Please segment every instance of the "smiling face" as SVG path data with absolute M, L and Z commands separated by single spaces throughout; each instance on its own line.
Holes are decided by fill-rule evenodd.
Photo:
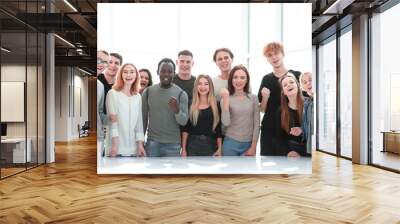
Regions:
M 198 83 L 197 88 L 199 96 L 205 95 L 209 95 L 208 94 L 210 90 L 209 83 L 207 79 L 205 78 L 200 78 Z
M 174 76 L 173 64 L 168 62 L 163 62 L 162 64 L 161 62 L 159 69 L 159 73 L 160 83 L 162 87 L 167 87 L 171 85 L 173 76 Z
M 235 90 L 235 92 L 238 91 L 244 91 L 244 89 L 248 81 L 247 78 L 246 72 L 240 69 L 238 71 L 237 69 L 233 75 L 232 82 L 232 84 Z
M 282 66 L 283 64 L 283 60 L 284 56 L 282 52 L 280 51 L 272 51 L 267 53 L 267 60 L 271 65 L 272 67 L 276 69 Z
M 132 65 L 128 65 L 124 67 L 122 71 L 122 80 L 123 80 L 125 84 L 131 85 L 135 82 L 137 75 L 137 73 L 135 69 Z
M 225 51 L 221 51 L 216 54 L 216 64 L 220 70 L 221 72 L 225 72 L 227 73 L 231 70 L 232 62 L 232 58 L 231 58 L 229 53 Z
M 110 56 L 101 51 L 98 51 L 97 54 L 97 75 L 98 75 L 103 72 L 107 65 L 109 57 Z
M 120 62 L 121 63 L 119 59 L 113 56 L 110 56 L 109 59 L 108 63 L 107 74 L 111 76 L 115 76 L 117 73 L 120 66 Z
M 193 60 L 192 56 L 186 55 L 180 55 L 177 60 L 176 62 L 178 70 L 178 74 L 186 75 L 190 75 L 191 73 L 192 68 L 194 63 L 193 64 Z
M 312 78 L 310 73 L 304 73 L 301 77 L 301 82 L 303 90 L 307 92 L 311 92 L 312 90 Z
M 285 77 L 282 81 L 282 86 L 283 94 L 287 96 L 288 97 L 292 96 L 296 96 L 299 90 L 295 79 L 294 77 L 288 76 L 290 77 Z
M 149 84 L 149 74 L 145 71 L 141 71 L 139 72 L 140 74 L 140 83 L 141 89 L 142 89 L 146 88 Z

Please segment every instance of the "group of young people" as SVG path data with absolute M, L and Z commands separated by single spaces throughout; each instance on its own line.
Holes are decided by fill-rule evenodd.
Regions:
M 168 57 L 159 61 L 156 72 L 161 83 L 153 85 L 150 71 L 146 69 L 139 69 L 132 63 L 122 64 L 122 56 L 115 53 L 109 54 L 105 51 L 99 51 L 97 62 L 98 84 L 98 137 L 100 141 L 104 140 L 104 155 L 113 157 L 118 156 L 146 156 L 153 157 L 176 156 L 255 156 L 259 136 L 262 156 L 284 156 L 295 157 L 311 155 L 311 138 L 313 123 L 313 93 L 311 72 L 302 73 L 287 69 L 284 64 L 284 49 L 281 43 L 273 42 L 266 45 L 262 51 L 274 70 L 263 77 L 257 96 L 250 92 L 250 73 L 244 65 L 233 66 L 234 55 L 229 48 L 221 48 L 214 51 L 213 59 L 220 71 L 219 75 L 212 78 L 206 74 L 201 74 L 196 77 L 190 73 L 194 64 L 192 51 L 184 50 L 179 52 L 175 62 Z M 260 127 L 260 112 L 264 113 Z

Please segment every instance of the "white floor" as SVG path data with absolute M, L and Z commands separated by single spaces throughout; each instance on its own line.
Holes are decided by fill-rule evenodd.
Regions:
M 117 158 L 105 157 L 101 157 L 100 149 L 102 148 L 100 140 L 97 143 L 97 173 L 100 174 L 312 174 L 312 159 L 309 157 L 293 158 L 289 158 L 285 156 L 264 156 L 248 157 L 244 156 L 200 157 L 188 157 L 184 158 L 180 157 L 146 157 L 142 158 L 132 157 L 121 157 Z

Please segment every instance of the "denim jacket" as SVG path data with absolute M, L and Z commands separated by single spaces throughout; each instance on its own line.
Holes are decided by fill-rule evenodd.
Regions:
M 309 97 L 305 99 L 303 110 L 303 121 L 302 126 L 303 136 L 303 140 L 307 142 L 307 153 L 311 153 L 311 137 L 313 133 L 313 126 L 314 118 L 313 120 L 314 115 L 313 106 L 314 108 L 313 102 L 313 98 Z

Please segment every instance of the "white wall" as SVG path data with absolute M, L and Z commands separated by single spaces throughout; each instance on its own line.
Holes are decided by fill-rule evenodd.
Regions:
M 132 62 L 139 68 L 147 68 L 152 72 L 154 82 L 158 83 L 159 79 L 156 74 L 157 64 L 161 58 L 168 57 L 175 60 L 179 51 L 185 49 L 192 51 L 194 63 L 192 74 L 196 76 L 203 73 L 213 76 L 219 75 L 219 70 L 212 59 L 214 51 L 218 48 L 225 47 L 230 48 L 234 54 L 233 65 L 242 64 L 248 68 L 251 77 L 250 82 L 253 93 L 257 93 L 259 86 L 264 75 L 272 71 L 272 67 L 267 62 L 262 52 L 263 48 L 268 42 L 275 41 L 282 42 L 285 47 L 285 65 L 290 69 L 301 71 L 308 71 L 312 70 L 311 53 L 311 4 L 265 4 L 261 3 L 241 4 L 234 3 L 230 4 L 191 4 L 124 4 L 100 3 L 98 7 L 98 34 L 97 45 L 99 49 L 104 49 L 110 52 L 118 52 L 123 56 L 124 62 Z M 139 30 L 146 30 L 145 35 L 140 34 Z M 128 30 L 127 27 L 136 27 Z M 296 18 L 292 15 L 296 13 Z
M 88 119 L 88 78 L 81 75 L 84 75 L 77 69 L 70 67 L 56 67 L 55 100 L 55 122 L 56 126 L 55 141 L 68 141 L 79 138 L 78 124 L 83 125 Z M 80 105 L 81 107 L 81 114 L 80 111 Z
M 24 82 L 26 83 L 25 77 L 26 73 L 26 68 L 29 74 L 33 70 L 32 66 L 25 67 L 25 65 L 11 64 L 8 65 L 2 65 L 1 68 L 1 80 L 4 81 L 13 81 Z M 7 136 L 10 137 L 25 137 L 25 122 L 7 122 Z M 27 95 L 32 97 L 35 94 L 30 94 L 28 93 Z M 7 110 L 7 108 L 1 108 L 1 110 Z M 28 120 L 31 120 L 31 117 L 28 117 Z M 29 113 L 28 116 L 30 116 Z

